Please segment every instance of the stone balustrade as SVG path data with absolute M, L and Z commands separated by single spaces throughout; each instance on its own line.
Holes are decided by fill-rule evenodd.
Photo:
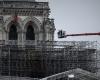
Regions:
M 4 1 L 3 4 L 0 0 L 0 14 L 3 15 L 1 14 L 5 15 L 9 15 L 17 13 L 17 15 L 21 15 L 25 16 L 32 15 L 36 16 L 39 15 L 40 16 L 44 14 L 45 11 L 49 16 L 49 9 L 50 11 L 49 7 L 48 2 L 29 2 L 31 1 L 26 2 L 22 2 L 14 1 L 10 2 L 8 1 Z
M 3 8 L 1 7 L 6 8 L 32 8 L 39 9 L 37 8 L 49 9 L 49 7 L 48 2 L 30 2 L 32 3 L 29 2 L 25 3 L 27 2 L 21 3 L 22 2 L 18 2 L 14 1 L 16 2 L 9 2 L 11 3 L 3 2 L 5 3 L 0 3 L 0 7 Z

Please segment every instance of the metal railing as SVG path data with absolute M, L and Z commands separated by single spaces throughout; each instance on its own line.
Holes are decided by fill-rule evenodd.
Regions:
M 22 41 L 14 40 L 0 40 L 0 45 L 35 45 L 42 46 L 40 45 L 51 46 L 62 46 L 66 47 L 71 46 L 75 48 L 86 48 L 84 49 L 89 48 L 87 49 L 92 48 L 98 49 L 96 48 L 100 46 L 96 45 L 99 43 L 96 41 L 46 41 L 32 40 L 26 40 Z
M 49 76 L 39 80 L 61 80 L 59 79 L 63 80 L 67 80 L 65 79 L 69 80 L 69 77 L 68 76 L 72 74 L 74 75 L 73 78 L 74 79 L 76 79 L 81 80 L 82 77 L 83 79 L 82 80 L 84 79 L 84 78 L 88 80 L 92 80 L 90 79 L 95 80 L 99 80 L 98 76 L 97 76 L 93 73 L 91 73 L 87 71 L 83 70 L 79 68 L 75 69 L 63 72 Z

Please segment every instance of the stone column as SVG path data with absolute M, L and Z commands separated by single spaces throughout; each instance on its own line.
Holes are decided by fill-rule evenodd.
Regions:
M 35 35 L 35 41 L 39 40 L 39 36 L 38 38 L 39 32 L 36 32 Z
M 22 31 L 22 45 L 24 46 L 25 45 L 26 37 L 26 32 L 24 31 Z
M 42 41 L 43 39 L 43 31 L 39 31 L 39 39 L 37 40 Z
M 22 34 L 21 36 L 22 32 L 20 31 L 18 31 L 18 45 L 23 45 L 21 44 L 22 42 Z

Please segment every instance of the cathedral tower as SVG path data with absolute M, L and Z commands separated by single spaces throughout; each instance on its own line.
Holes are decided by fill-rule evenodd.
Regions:
M 4 42 L 5 44 L 9 45 L 13 44 L 18 45 L 33 45 L 31 44 L 35 45 L 37 41 L 53 41 L 54 39 L 54 30 L 55 32 L 54 20 L 49 18 L 50 9 L 48 3 L 49 2 L 38 2 L 34 0 L 0 0 L 0 40 Z

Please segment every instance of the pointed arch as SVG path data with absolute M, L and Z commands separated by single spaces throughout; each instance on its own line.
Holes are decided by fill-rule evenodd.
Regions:
M 8 32 L 9 32 L 9 27 L 13 22 L 13 18 L 14 20 L 13 16 L 9 16 L 5 21 L 4 25 L 3 23 L 4 27 L 4 30 Z M 23 23 L 21 18 L 18 18 L 17 24 L 18 24 L 20 29 L 17 29 L 21 31 L 22 30 L 21 26 L 23 26 Z
M 40 32 L 41 27 L 41 23 L 37 18 L 33 17 L 29 17 L 25 18 L 23 22 L 24 24 L 23 23 L 24 29 L 25 31 L 26 25 L 29 21 L 35 22 L 34 23 L 37 27 Z
M 29 24 L 31 24 L 33 29 L 34 29 L 34 35 L 35 39 L 34 40 L 36 41 L 41 39 L 41 37 L 39 36 L 43 35 L 41 33 L 41 22 L 37 17 L 30 16 L 26 17 L 23 21 L 23 30 L 25 33 L 23 36 L 24 36 L 24 40 L 26 40 L 26 34 L 28 28 L 27 28 Z M 40 35 L 40 34 L 41 34 L 42 35 Z
M 29 21 L 25 24 L 24 29 L 25 33 L 24 36 L 24 40 L 38 40 L 39 36 L 39 30 L 37 25 L 32 21 Z
M 26 40 L 35 40 L 35 36 L 34 29 L 32 26 L 33 25 L 28 25 L 26 33 Z
M 21 36 L 22 29 L 21 26 L 19 22 L 15 22 L 11 19 L 9 19 L 9 23 L 4 24 L 7 26 L 3 26 L 6 28 L 4 28 L 6 36 L 5 35 L 4 40 L 20 40 L 21 42 L 22 38 L 22 34 Z M 14 34 L 13 35 L 13 33 L 14 33 Z
M 18 39 L 18 35 L 16 26 L 17 25 L 13 24 L 10 26 L 9 33 L 9 40 L 17 40 Z

